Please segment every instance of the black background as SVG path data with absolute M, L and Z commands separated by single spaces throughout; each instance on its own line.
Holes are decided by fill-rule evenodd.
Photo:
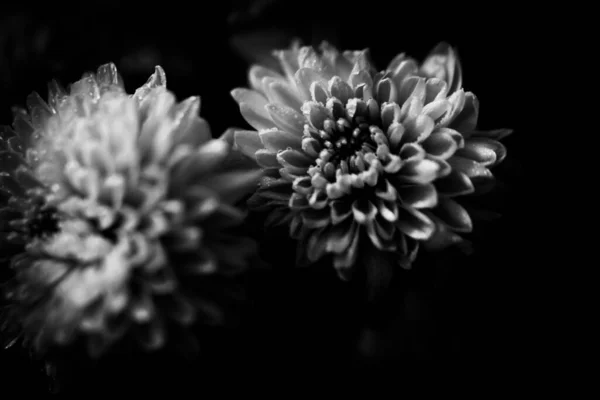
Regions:
M 462 383 L 488 378 L 503 386 L 520 381 L 529 365 L 525 276 L 531 261 L 525 252 L 529 238 L 525 225 L 526 203 L 522 195 L 527 172 L 524 166 L 529 141 L 521 115 L 526 106 L 520 77 L 527 72 L 530 37 L 522 32 L 517 13 L 492 4 L 482 8 L 455 9 L 453 4 L 408 6 L 396 1 L 377 1 L 365 3 L 275 0 L 222 2 L 218 8 L 180 2 L 140 8 L 100 4 L 85 9 L 12 10 L 0 16 L 0 123 L 10 123 L 10 106 L 22 104 L 32 89 L 46 95 L 46 83 L 54 77 L 64 84 L 77 80 L 83 73 L 111 60 L 117 64 L 129 91 L 144 83 L 157 63 L 166 70 L 169 88 L 181 99 L 194 94 L 202 97 L 201 115 L 209 121 L 215 136 L 230 126 L 246 126 L 228 92 L 247 83 L 247 66 L 259 48 L 285 47 L 294 36 L 316 46 L 323 38 L 342 49 L 370 48 L 375 63 L 380 69 L 400 51 L 421 59 L 442 39 L 456 47 L 462 59 L 464 88 L 475 93 L 480 101 L 480 128 L 515 128 L 515 133 L 505 141 L 510 157 L 494 172 L 508 187 L 494 201 L 504 215 L 500 221 L 481 226 L 473 235 L 477 251 L 471 258 L 449 251 L 442 266 L 423 260 L 421 269 L 397 277 L 393 294 L 376 310 L 363 304 L 359 287 L 338 282 L 333 270 L 322 264 L 306 270 L 293 269 L 293 258 L 273 258 L 273 271 L 257 272 L 248 278 L 252 302 L 240 329 L 207 332 L 203 357 L 192 364 L 164 355 L 135 358 L 121 356 L 94 370 L 84 370 L 72 391 L 119 393 L 125 391 L 192 390 L 250 388 L 235 382 L 247 382 L 264 391 L 278 383 L 286 384 L 288 392 L 320 381 L 349 386 L 378 377 L 391 376 L 396 385 L 414 375 L 430 377 L 440 372 L 458 377 Z M 1 354 L 1 390 L 16 390 L 23 395 L 47 394 L 47 382 L 39 366 L 15 348 Z M 361 356 L 359 343 L 366 326 L 378 333 L 374 354 Z M 294 249 L 268 236 L 262 247 Z

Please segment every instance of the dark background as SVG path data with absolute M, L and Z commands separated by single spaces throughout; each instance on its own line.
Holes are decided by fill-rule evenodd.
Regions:
M 0 124 L 10 124 L 10 106 L 21 105 L 33 89 L 46 96 L 46 83 L 54 77 L 66 85 L 109 60 L 116 63 L 130 92 L 145 82 L 157 63 L 166 70 L 169 88 L 181 99 L 191 95 L 202 95 L 202 115 L 210 122 L 214 136 L 231 126 L 246 126 L 228 92 L 246 84 L 248 63 L 263 60 L 264 50 L 286 47 L 293 36 L 315 46 L 325 39 L 343 50 L 369 47 L 376 65 L 381 69 L 400 51 L 422 60 L 434 45 L 443 39 L 457 48 L 462 59 L 464 88 L 477 94 L 480 102 L 480 128 L 515 128 L 515 133 L 504 141 L 510 156 L 494 173 L 505 184 L 488 206 L 499 209 L 505 216 L 492 224 L 480 224 L 473 236 L 477 252 L 469 258 L 449 250 L 441 263 L 425 259 L 414 273 L 397 275 L 392 293 L 376 310 L 363 304 L 360 285 L 340 283 L 332 269 L 322 265 L 303 270 L 293 269 L 293 258 L 272 258 L 273 271 L 254 273 L 246 279 L 252 301 L 240 328 L 205 332 L 203 355 L 197 362 L 183 362 L 165 353 L 146 358 L 122 354 L 92 370 L 83 362 L 72 389 L 116 394 L 123 391 L 232 389 L 243 380 L 264 391 L 281 382 L 290 390 L 322 381 L 349 386 L 389 375 L 395 385 L 414 376 L 453 375 L 465 383 L 486 378 L 504 386 L 518 382 L 529 366 L 526 295 L 525 278 L 531 261 L 525 252 L 530 235 L 525 226 L 525 156 L 529 143 L 521 115 L 526 106 L 520 77 L 527 72 L 530 38 L 519 29 L 518 13 L 495 6 L 458 10 L 449 2 L 442 9 L 432 6 L 399 7 L 397 0 L 362 3 L 331 1 L 250 0 L 220 3 L 218 8 L 180 2 L 138 8 L 100 4 L 85 11 L 63 8 L 5 11 L 0 18 Z M 1 390 L 16 390 L 23 395 L 47 393 L 47 382 L 39 364 L 31 361 L 18 348 L 1 353 Z M 279 242 L 273 237 L 263 237 L 263 247 L 293 249 L 289 243 Z

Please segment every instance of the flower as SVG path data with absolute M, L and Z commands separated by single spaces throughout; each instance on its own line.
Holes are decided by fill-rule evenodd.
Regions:
M 333 264 L 342 279 L 349 279 L 361 254 L 372 286 L 387 283 L 395 265 L 409 269 L 417 255 L 420 243 L 439 248 L 463 240 L 455 232 L 470 232 L 472 225 L 468 213 L 451 198 L 474 192 L 474 178 L 490 178 L 489 167 L 501 161 L 505 153 L 504 148 L 496 139 L 509 132 L 505 130 L 485 132 L 475 130 L 478 106 L 474 95 L 463 90 L 460 64 L 456 52 L 445 43 L 438 45 L 421 65 L 402 53 L 394 58 L 385 71 L 377 72 L 369 60 L 368 50 L 340 52 L 325 42 L 318 49 L 302 47 L 296 42 L 289 49 L 274 52 L 282 67 L 282 73 L 257 65 L 251 67 L 249 73 L 251 89 L 239 88 L 233 90 L 232 95 L 239 104 L 241 114 L 254 129 L 235 132 L 236 145 L 247 155 L 253 156 L 266 173 L 249 203 L 250 209 L 269 212 L 268 223 L 289 223 L 291 237 L 298 238 L 298 252 L 305 262 L 314 262 L 327 255 L 333 256 Z
M 6 309 L 5 332 L 13 344 L 20 338 L 39 355 L 82 338 L 92 356 L 100 355 L 125 334 L 133 334 L 144 349 L 155 349 L 164 345 L 169 326 L 190 327 L 194 322 L 219 323 L 224 318 L 219 301 L 227 293 L 230 280 L 246 268 L 255 250 L 254 242 L 236 231 L 245 213 L 233 205 L 255 185 L 261 171 L 235 168 L 229 161 L 233 157 L 227 140 L 213 139 L 208 124 L 198 116 L 200 100 L 194 96 L 179 103 L 167 89 L 165 73 L 159 66 L 150 79 L 131 96 L 127 95 L 114 64 L 107 64 L 73 84 L 68 93 L 55 84 L 50 87 L 48 105 L 37 95 L 29 96 L 29 112 L 16 113 L 12 129 L 4 128 L 0 158 L 2 162 L 2 240 L 15 244 L 8 260 L 14 275 L 4 291 L 9 303 Z

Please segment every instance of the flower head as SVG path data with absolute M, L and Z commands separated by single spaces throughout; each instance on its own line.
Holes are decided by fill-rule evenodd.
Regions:
M 135 335 L 144 348 L 153 349 L 163 346 L 169 325 L 188 327 L 195 321 L 219 322 L 223 316 L 219 307 L 219 296 L 226 292 L 228 278 L 245 268 L 254 250 L 253 240 L 234 234 L 245 214 L 232 205 L 255 185 L 260 171 L 234 168 L 230 162 L 230 145 L 224 140 L 212 138 L 208 123 L 198 116 L 200 100 L 194 96 L 179 103 L 167 89 L 164 71 L 159 66 L 146 84 L 131 96 L 127 95 L 114 65 L 107 64 L 72 85 L 69 93 L 56 85 L 51 85 L 48 105 L 35 94 L 28 99 L 29 112 L 18 112 L 12 129 L 4 129 L 2 141 L 2 196 L 7 199 L 0 210 L 3 216 L 2 240 L 15 243 L 15 251 L 8 256 L 14 276 L 5 289 L 8 302 L 6 328 L 15 330 L 12 339 L 20 337 L 38 352 L 82 338 L 87 344 L 92 355 L 98 355 L 126 333 Z
M 429 243 L 434 239 L 436 248 L 462 239 L 454 232 L 468 232 L 472 228 L 468 213 L 451 198 L 473 192 L 473 177 L 492 177 L 487 167 L 502 161 L 505 148 L 495 139 L 507 131 L 481 132 L 475 130 L 478 105 L 474 96 L 461 88 L 461 70 L 456 52 L 446 44 L 439 44 L 421 65 L 403 54 L 396 56 L 385 70 L 378 72 L 369 61 L 368 50 L 339 52 L 325 42 L 318 50 L 295 43 L 290 49 L 273 53 L 281 62 L 282 73 L 255 65 L 249 71 L 250 89 L 234 89 L 231 94 L 239 104 L 242 115 L 255 130 L 235 132 L 235 140 L 241 150 L 254 158 L 266 173 L 249 204 L 251 208 L 270 212 L 269 221 L 289 223 L 292 236 L 299 239 L 298 252 L 311 263 L 326 255 L 332 255 L 334 265 L 342 279 L 349 279 L 359 255 L 366 256 L 370 276 L 380 280 L 387 280 L 389 268 L 395 264 L 408 269 L 415 259 L 420 243 Z

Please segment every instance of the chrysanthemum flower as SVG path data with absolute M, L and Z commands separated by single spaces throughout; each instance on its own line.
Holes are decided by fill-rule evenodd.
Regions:
M 194 322 L 217 323 L 222 319 L 218 298 L 226 291 L 228 278 L 246 268 L 255 247 L 253 241 L 235 233 L 245 214 L 232 205 L 255 186 L 260 171 L 230 167 L 230 144 L 220 139 L 213 139 L 207 122 L 198 116 L 200 101 L 196 96 L 179 103 L 167 89 L 164 71 L 159 66 L 146 84 L 131 96 L 127 95 L 114 65 L 107 64 L 72 85 L 69 93 L 54 84 L 50 87 L 48 105 L 35 94 L 28 99 L 29 112 L 17 112 L 12 129 L 5 128 L 0 142 L 2 214 L 2 255 L 7 257 L 14 274 L 6 289 L 9 305 L 6 310 L 5 333 L 11 333 L 12 342 L 20 338 L 38 353 L 57 345 L 66 345 L 78 338 L 87 343 L 91 355 L 98 355 L 126 333 L 136 336 L 143 348 L 156 349 L 164 344 L 169 326 L 188 327 Z M 14 252 L 6 253 L 9 243 Z
M 269 211 L 269 223 L 285 222 L 290 224 L 291 235 L 299 239 L 298 253 L 312 263 L 326 255 L 332 255 L 334 265 L 342 279 L 349 279 L 359 255 L 366 257 L 363 261 L 372 279 L 387 280 L 394 264 L 409 269 L 417 254 L 420 242 L 439 247 L 462 240 L 456 232 L 468 232 L 473 228 L 468 213 L 452 198 L 474 192 L 474 178 L 491 179 L 491 174 L 487 168 L 501 161 L 505 153 L 504 147 L 496 140 L 509 132 L 505 130 L 486 132 L 476 131 L 478 106 L 475 96 L 461 88 L 461 69 L 456 52 L 446 44 L 439 44 L 421 65 L 402 54 L 397 56 L 384 71 L 378 72 L 368 60 L 368 50 L 339 52 L 325 42 L 318 51 L 311 47 L 301 47 L 296 43 L 289 49 L 273 53 L 281 62 L 282 73 L 255 65 L 249 71 L 250 89 L 239 88 L 232 91 L 244 118 L 255 130 L 235 132 L 236 143 L 245 154 L 253 156 L 266 173 L 250 203 L 251 209 Z

